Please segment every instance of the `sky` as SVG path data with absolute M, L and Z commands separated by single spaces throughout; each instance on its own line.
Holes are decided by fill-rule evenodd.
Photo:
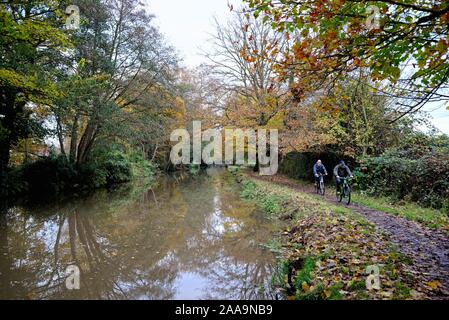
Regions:
M 228 3 L 234 4 L 238 7 L 239 0 L 146 0 L 148 10 L 156 16 L 155 23 L 173 46 L 176 48 L 183 61 L 184 66 L 190 67 L 194 67 L 202 63 L 204 59 L 201 54 L 201 49 L 206 50 L 209 45 L 210 34 L 214 33 L 214 16 L 220 21 L 225 21 L 231 14 Z
M 199 65 L 204 62 L 204 58 L 201 54 L 202 49 L 206 51 L 210 48 L 209 35 L 214 32 L 214 26 L 213 22 L 215 17 L 220 21 L 226 21 L 232 14 L 228 6 L 228 3 L 232 4 L 237 9 L 243 1 L 237 0 L 144 0 L 147 4 L 148 10 L 156 16 L 155 22 L 158 27 L 178 53 L 183 60 L 182 65 L 186 67 L 192 68 Z M 445 133 L 449 135 L 449 111 L 444 106 L 439 108 L 434 105 L 430 105 L 425 108 L 431 114 L 433 125 Z

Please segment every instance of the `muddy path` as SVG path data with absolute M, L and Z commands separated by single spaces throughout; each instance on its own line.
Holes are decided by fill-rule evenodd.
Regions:
M 431 229 L 412 221 L 380 211 L 373 210 L 357 204 L 352 204 L 347 207 L 359 213 L 376 226 L 378 230 L 386 234 L 399 251 L 409 257 L 413 262 L 409 271 L 414 274 L 416 279 L 419 279 L 424 291 L 431 289 L 436 298 L 449 299 L 449 239 L 446 235 L 439 231 Z M 307 185 L 301 185 L 289 178 L 283 175 L 271 176 L 259 176 L 250 174 L 252 177 L 260 180 L 269 181 L 276 184 L 286 186 L 308 194 L 316 194 L 313 184 Z M 333 204 L 344 205 L 337 202 L 335 195 L 332 193 L 326 195 L 323 199 Z

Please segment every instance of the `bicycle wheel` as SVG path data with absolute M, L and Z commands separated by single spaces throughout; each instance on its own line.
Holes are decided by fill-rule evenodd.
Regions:
M 346 205 L 350 205 L 351 201 L 351 188 L 350 186 L 347 186 L 346 190 L 347 189 L 345 193 L 346 193 Z
M 340 188 L 340 191 L 341 189 L 340 194 L 337 190 L 337 198 L 338 202 L 342 202 L 344 195 L 344 188 L 342 185 Z
M 320 193 L 323 197 L 325 194 L 325 188 L 324 183 L 322 180 L 320 183 Z

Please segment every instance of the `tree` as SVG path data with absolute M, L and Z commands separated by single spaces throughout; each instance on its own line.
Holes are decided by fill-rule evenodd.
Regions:
M 220 81 L 225 92 L 221 100 L 222 114 L 221 125 L 225 127 L 253 128 L 257 130 L 263 128 L 279 128 L 283 125 L 282 118 L 290 101 L 288 86 L 277 80 L 276 66 L 280 60 L 280 53 L 285 43 L 283 35 L 274 31 L 257 19 L 244 12 L 237 12 L 224 26 L 216 21 L 216 32 L 212 40 L 215 51 L 206 55 L 211 64 L 212 75 Z M 257 157 L 257 161 L 254 171 L 259 170 Z
M 265 126 L 281 109 L 286 107 L 286 99 L 282 99 L 288 90 L 277 79 L 275 68 L 278 61 L 278 50 L 284 46 L 284 39 L 281 34 L 274 32 L 268 27 L 263 24 L 259 20 L 241 12 L 236 12 L 233 18 L 225 25 L 221 25 L 216 20 L 216 32 L 212 40 L 215 51 L 205 55 L 211 63 L 211 69 L 214 76 L 222 81 L 221 85 L 227 92 L 228 101 L 234 100 L 245 101 L 249 109 L 256 108 L 258 109 L 246 114 L 256 126 Z
M 0 107 L 0 188 L 3 193 L 6 171 L 10 157 L 10 150 L 20 139 L 25 138 L 40 130 L 39 122 L 33 117 L 34 113 L 33 106 L 29 103 L 40 104 L 47 104 L 59 94 L 53 81 L 54 64 L 51 63 L 52 58 L 60 56 L 70 44 L 67 36 L 60 28 L 60 15 L 58 9 L 58 1 L 28 0 L 30 1 L 3 1 L 0 6 Z
M 282 1 L 246 0 L 257 16 L 263 13 L 265 21 L 278 31 L 293 35 L 297 40 L 287 53 L 283 68 L 302 76 L 320 73 L 332 88 L 333 79 L 361 67 L 369 68 L 372 79 L 378 81 L 388 81 L 392 88 L 380 92 L 400 98 L 397 102 L 397 108 L 400 113 L 395 120 L 419 109 L 428 102 L 447 101 L 449 97 L 446 92 L 449 75 L 449 65 L 448 61 L 449 43 L 448 39 L 449 5 L 448 1 L 434 0 L 415 1 L 411 0 L 379 0 L 375 1 L 341 0 L 288 0 Z
M 410 116 L 394 122 L 390 121 L 399 115 L 391 107 L 394 101 L 378 93 L 373 87 L 374 85 L 366 71 L 360 70 L 336 81 L 330 91 L 317 91 L 297 108 L 289 109 L 286 119 L 286 129 L 282 136 L 284 152 L 297 151 L 297 152 L 326 153 L 341 157 L 345 157 L 356 160 L 360 157 L 378 155 L 395 146 L 400 142 L 401 137 L 417 123 L 417 119 Z
M 407 126 L 410 119 L 410 116 L 394 123 L 390 120 L 397 117 L 398 113 L 390 109 L 395 100 L 388 99 L 384 96 L 377 93 L 369 76 L 363 69 L 339 81 L 334 87 L 328 99 L 334 101 L 333 108 L 337 110 L 334 119 L 336 125 L 334 131 L 336 142 L 333 147 L 335 153 L 354 159 L 371 155 L 379 155 L 389 148 L 398 144 L 400 139 L 402 129 Z
M 69 158 L 79 166 L 87 161 L 98 139 L 115 138 L 123 139 L 127 134 L 141 134 L 129 126 L 136 123 L 137 116 L 142 118 L 161 112 L 161 104 L 155 101 L 155 97 L 165 95 L 173 77 L 173 71 L 176 66 L 176 59 L 158 31 L 152 24 L 153 17 L 145 11 L 143 4 L 136 0 L 118 0 L 112 1 L 84 0 L 75 2 L 80 8 L 82 19 L 80 30 L 75 34 L 75 50 L 65 75 L 68 95 L 57 104 L 54 109 L 58 125 L 57 129 L 62 153 L 66 154 L 63 143 L 66 137 L 70 137 L 70 147 Z

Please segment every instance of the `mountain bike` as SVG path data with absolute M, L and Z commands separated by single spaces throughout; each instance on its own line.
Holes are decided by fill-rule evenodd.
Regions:
M 344 199 L 344 204 L 345 202 L 347 206 L 348 205 L 351 203 L 351 188 L 349 184 L 349 182 L 350 178 L 346 178 L 340 177 L 341 182 L 340 189 L 341 190 L 339 193 L 338 187 L 336 193 L 336 194 L 338 202 L 342 202 Z
M 325 195 L 324 176 L 323 174 L 319 174 L 319 182 L 315 182 L 315 186 L 316 188 L 317 194 L 319 194 L 323 196 Z

